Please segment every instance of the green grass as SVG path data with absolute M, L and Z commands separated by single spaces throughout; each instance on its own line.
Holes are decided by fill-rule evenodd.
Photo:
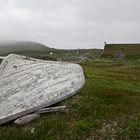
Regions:
M 35 140 L 33 139 L 42 140 L 46 139 L 49 140 L 82 140 L 89 139 L 87 140 L 100 139 L 135 139 L 140 139 L 140 66 L 139 62 L 130 61 L 126 61 L 108 62 L 99 61 L 99 62 L 81 64 L 82 68 L 83 67 L 86 78 L 86 83 L 82 90 L 77 94 L 71 98 L 59 103 L 59 105 L 65 105 L 68 107 L 69 111 L 65 113 L 52 113 L 45 115 L 31 123 L 26 126 L 21 127 L 9 126 L 5 126 L 0 128 L 0 139 L 5 140 L 11 139 L 16 140 L 29 140 L 27 139 Z

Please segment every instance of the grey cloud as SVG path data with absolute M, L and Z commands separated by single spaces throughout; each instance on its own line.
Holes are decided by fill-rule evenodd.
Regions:
M 131 42 L 140 42 L 140 32 L 139 34 L 140 26 L 140 19 L 139 15 L 140 11 L 140 0 L 105 0 L 107 1 L 99 0 L 0 0 L 0 40 L 29 40 L 41 42 L 49 46 L 57 48 L 95 48 L 93 47 L 99 48 L 103 47 L 103 42 L 105 41 L 110 43 L 117 42 L 122 42 L 126 43 Z

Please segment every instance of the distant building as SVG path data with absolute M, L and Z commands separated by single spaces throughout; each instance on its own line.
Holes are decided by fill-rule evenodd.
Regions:
M 101 55 L 101 58 L 113 58 L 117 59 L 132 58 L 138 58 L 139 60 L 140 56 L 140 44 L 109 44 L 105 43 L 104 49 Z

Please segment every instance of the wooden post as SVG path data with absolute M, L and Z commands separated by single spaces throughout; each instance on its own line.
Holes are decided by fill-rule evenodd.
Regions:
M 44 108 L 36 112 L 38 114 L 42 114 L 51 112 L 55 112 L 59 111 L 63 112 L 66 111 L 66 106 L 57 106 L 59 107 L 54 107 Z

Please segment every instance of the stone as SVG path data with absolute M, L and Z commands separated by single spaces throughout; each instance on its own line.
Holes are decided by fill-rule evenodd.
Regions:
M 40 117 L 40 114 L 33 113 L 35 114 L 30 114 L 22 117 L 14 121 L 14 125 L 19 126 L 25 125 L 36 119 Z
M 68 98 L 72 96 L 78 92 L 83 86 L 85 82 L 85 78 L 84 75 L 83 70 L 80 65 L 76 64 L 69 63 L 63 62 L 48 61 L 35 59 L 28 57 L 12 54 L 4 59 L 1 65 L 0 70 L 0 124 L 2 124 L 16 119 L 26 115 L 37 111 L 45 107 L 52 105 Z

